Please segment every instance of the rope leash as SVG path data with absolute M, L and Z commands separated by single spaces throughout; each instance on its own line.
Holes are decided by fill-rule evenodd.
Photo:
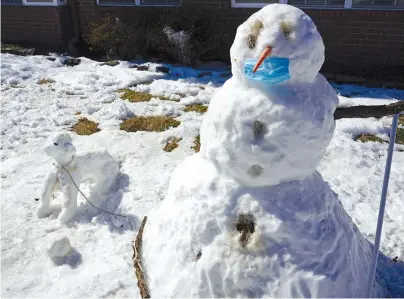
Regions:
M 126 218 L 128 221 L 131 227 L 132 231 L 134 231 L 134 227 L 129 217 L 124 215 L 111 212 L 105 210 L 96 206 L 92 203 L 90 201 L 80 189 L 74 180 L 72 176 L 66 167 L 67 166 L 73 162 L 74 158 L 74 156 L 73 156 L 71 161 L 67 164 L 64 166 L 60 167 L 54 163 L 53 165 L 60 170 L 64 170 L 66 171 L 75 187 L 78 191 L 85 199 L 90 205 L 99 210 L 105 213 L 113 215 L 119 217 Z
M 141 263 L 140 249 L 142 244 L 142 238 L 143 230 L 147 220 L 147 216 L 145 216 L 140 227 L 134 243 L 132 246 L 134 250 L 134 254 L 132 258 L 133 260 L 136 276 L 138 279 L 138 287 L 142 298 L 150 298 L 149 290 L 146 283 L 144 279 L 144 275 L 146 274 L 143 269 Z M 105 210 L 96 206 L 92 203 L 90 201 L 80 189 L 74 180 L 68 169 L 66 167 L 72 163 L 74 159 L 74 155 L 70 162 L 64 166 L 60 167 L 54 163 L 54 166 L 59 170 L 64 170 L 66 171 L 75 187 L 78 191 L 85 199 L 90 205 L 99 210 L 105 213 L 113 215 L 118 217 L 122 217 L 127 219 L 133 231 L 134 231 L 134 227 L 129 217 L 127 216 L 111 212 Z

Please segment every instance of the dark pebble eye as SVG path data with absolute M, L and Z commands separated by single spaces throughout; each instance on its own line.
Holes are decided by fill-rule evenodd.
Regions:
M 287 22 L 282 22 L 281 25 L 281 29 L 286 37 L 289 37 L 293 31 L 293 26 L 291 22 L 289 22 L 285 21 Z
M 248 37 L 248 42 L 247 40 L 248 46 L 251 49 L 255 48 L 256 44 L 257 37 L 255 35 L 251 34 L 249 34 Z
M 57 144 L 59 143 L 54 143 L 55 146 L 59 145 Z

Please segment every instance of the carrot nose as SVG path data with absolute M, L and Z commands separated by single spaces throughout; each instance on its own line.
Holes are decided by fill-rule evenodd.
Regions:
M 271 54 L 272 48 L 273 47 L 267 46 L 263 51 L 261 54 L 259 59 L 254 67 L 252 72 L 255 73 L 256 71 L 266 58 Z

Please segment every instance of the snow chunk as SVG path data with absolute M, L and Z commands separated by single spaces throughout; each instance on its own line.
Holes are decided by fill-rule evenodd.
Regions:
M 119 99 L 108 105 L 104 106 L 97 112 L 97 116 L 98 116 L 102 119 L 106 120 L 111 119 L 123 120 L 134 116 L 134 114 L 127 106 L 123 100 Z
M 56 238 L 50 245 L 47 249 L 48 254 L 51 259 L 55 259 L 62 258 L 66 256 L 70 253 L 71 249 L 71 247 L 69 237 L 65 236 L 61 238 Z

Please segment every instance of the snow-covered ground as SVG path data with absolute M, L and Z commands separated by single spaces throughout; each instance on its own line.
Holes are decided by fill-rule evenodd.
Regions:
M 9 54 L 1 54 L 1 297 L 140 297 L 131 257 L 133 253 L 131 245 L 134 235 L 125 219 L 118 218 L 88 209 L 94 217 L 83 215 L 76 221 L 60 228 L 56 224 L 56 215 L 39 220 L 35 212 L 38 204 L 34 199 L 39 196 L 45 176 L 53 163 L 45 154 L 42 148 L 47 138 L 56 132 L 67 131 L 81 116 L 99 122 L 101 131 L 89 136 L 79 136 L 72 132 L 73 141 L 78 151 L 106 149 L 121 162 L 119 185 L 120 190 L 107 207 L 117 213 L 129 215 L 138 230 L 141 219 L 165 197 L 170 176 L 175 167 L 194 152 L 192 148 L 194 139 L 198 134 L 203 115 L 184 111 L 186 105 L 197 103 L 207 104 L 215 92 L 228 77 L 228 69 L 210 70 L 210 74 L 199 78 L 200 74 L 208 71 L 170 66 L 170 75 L 153 71 L 157 65 L 150 64 L 150 71 L 138 71 L 125 61 L 112 68 L 84 58 L 79 66 L 71 67 L 63 66 L 59 58 L 52 62 L 43 56 L 22 57 Z M 388 144 L 354 142 L 354 137 L 361 133 L 371 133 L 387 140 L 392 117 L 379 119 L 338 119 L 335 135 L 318 170 L 338 195 L 346 210 L 366 237 L 372 242 L 374 236 Z M 393 159 L 381 248 L 385 256 L 404 258 L 404 151 L 404 146 L 396 145 Z M 351 85 L 337 85 L 341 106 L 386 104 L 404 98 L 404 91 L 367 88 Z M 174 117 L 181 122 L 180 126 L 161 133 L 149 132 L 130 133 L 119 130 L 119 124 L 131 115 L 141 116 L 162 115 Z M 64 264 L 57 266 L 49 259 L 46 250 L 54 239 L 64 236 L 70 239 L 75 254 Z M 177 102 L 153 99 L 149 102 L 133 103 L 120 99 L 119 89 L 136 85 L 135 90 L 181 100 Z M 391 295 L 404 297 L 404 269 L 402 265 L 391 279 L 392 284 Z M 164 151 L 165 141 L 172 136 L 182 138 L 177 149 L 171 152 Z M 36 83 L 41 79 L 51 79 L 56 82 L 42 85 Z M 85 183 L 82 189 L 87 195 L 92 183 Z M 79 196 L 79 201 L 87 208 L 84 198 Z

